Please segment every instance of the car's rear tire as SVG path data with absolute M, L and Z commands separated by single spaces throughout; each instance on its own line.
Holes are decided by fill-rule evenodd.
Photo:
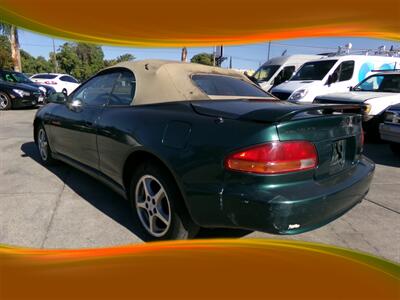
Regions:
M 43 126 L 39 125 L 36 131 L 36 142 L 38 149 L 41 161 L 44 165 L 50 165 L 55 162 L 54 161 L 46 132 Z
M 12 103 L 10 98 L 6 93 L 2 92 L 0 92 L 0 110 L 8 110 L 12 108 Z
M 135 227 L 140 230 L 139 235 L 146 241 L 171 240 L 189 239 L 195 236 L 200 228 L 192 222 L 185 210 L 183 200 L 179 190 L 173 178 L 165 168 L 154 162 L 146 162 L 137 167 L 131 178 L 129 196 L 133 211 Z

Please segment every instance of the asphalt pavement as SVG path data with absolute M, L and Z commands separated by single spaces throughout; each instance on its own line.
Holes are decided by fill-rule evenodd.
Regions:
M 48 168 L 40 164 L 39 157 L 32 136 L 32 122 L 36 109 L 25 109 L 0 112 L 0 243 L 9 245 L 42 248 L 86 248 L 108 246 L 143 242 L 131 222 L 131 211 L 127 202 L 105 186 L 80 171 L 61 163 Z M 293 236 L 280 236 L 257 232 L 219 229 L 202 231 L 199 237 L 206 238 L 224 237 L 253 238 L 293 239 L 336 245 L 365 252 L 400 263 L 400 159 L 392 154 L 387 144 L 366 144 L 364 154 L 376 162 L 376 170 L 370 191 L 362 203 L 358 205 L 342 217 L 319 229 L 306 233 Z

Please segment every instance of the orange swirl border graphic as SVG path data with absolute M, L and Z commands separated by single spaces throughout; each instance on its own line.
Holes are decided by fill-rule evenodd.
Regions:
M 400 295 L 400 265 L 367 254 L 331 246 L 307 242 L 259 239 L 214 239 L 140 244 L 109 248 L 69 250 L 45 250 L 16 248 L 4 245 L 0 249 L 1 266 L 0 273 L 1 278 L 0 293 L 1 299 L 184 299 L 357 299 L 398 299 Z
M 0 299 L 10 299 L 219 299 L 400 299 L 400 265 L 363 253 L 326 245 L 294 241 L 243 239 L 226 240 L 199 240 L 141 244 L 98 249 L 55 250 L 24 249 L 4 245 L 0 247 Z M 350 1 L 338 0 L 333 3 L 288 0 L 283 3 L 276 1 L 249 0 L 245 2 L 232 0 L 209 1 L 156 0 L 136 1 L 119 0 L 111 1 L 58 1 L 59 6 L 48 0 L 0 0 L 0 21 L 14 24 L 20 27 L 61 38 L 102 44 L 149 47 L 207 46 L 216 44 L 233 45 L 299 37 L 344 36 L 373 37 L 400 40 L 400 3 L 396 0 L 389 0 L 381 5 L 370 5 L 365 1 Z
M 271 40 L 305 37 L 320 37 L 345 36 L 379 38 L 400 40 L 400 1 L 390 0 L 372 4 L 364 0 L 337 0 L 333 2 L 327 2 L 311 0 L 288 0 L 284 1 L 252 0 L 245 1 L 233 0 L 193 0 L 189 1 L 177 0 L 138 0 L 134 1 L 122 0 L 108 1 L 104 0 L 68 1 L 58 0 L 56 6 L 53 0 L 0 0 L 0 20 L 34 31 L 66 39 L 110 45 L 152 47 L 209 46 L 219 44 L 229 45 L 253 43 Z

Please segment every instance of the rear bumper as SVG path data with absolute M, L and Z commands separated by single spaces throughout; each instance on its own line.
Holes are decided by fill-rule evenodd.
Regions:
M 360 202 L 368 192 L 375 168 L 374 163 L 363 157 L 359 163 L 354 167 L 326 180 L 320 181 L 312 180 L 282 185 L 264 185 L 244 186 L 236 184 L 232 185 L 227 184 L 224 188 L 222 209 L 228 220 L 223 226 L 261 231 L 280 234 L 297 234 L 317 228 L 326 224 L 339 217 Z
M 387 141 L 398 143 L 400 144 L 400 124 L 390 124 L 382 123 L 379 128 L 380 134 L 381 139 Z

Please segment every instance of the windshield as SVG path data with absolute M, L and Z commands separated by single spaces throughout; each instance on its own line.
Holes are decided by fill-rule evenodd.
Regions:
M 10 72 L 4 72 L 4 70 L 1 74 L 2 79 L 5 81 L 19 83 L 32 83 L 32 82 L 27 76 L 22 73 Z
M 387 74 L 385 75 L 374 75 L 367 78 L 358 84 L 353 90 L 360 91 L 364 91 L 383 92 L 400 93 L 400 74 Z
M 272 97 L 260 88 L 239 78 L 229 76 L 217 75 L 199 74 L 197 75 L 193 75 L 192 79 L 200 89 L 208 95 L 212 96 L 216 96 L 253 97 Z
M 280 67 L 280 65 L 265 65 L 267 66 L 262 66 L 251 76 L 254 78 L 259 82 L 269 81 L 276 72 Z
M 322 80 L 329 71 L 337 61 L 338 60 L 323 60 L 325 61 L 320 61 L 308 62 L 303 65 L 294 76 L 290 79 L 291 81 L 306 80 Z

